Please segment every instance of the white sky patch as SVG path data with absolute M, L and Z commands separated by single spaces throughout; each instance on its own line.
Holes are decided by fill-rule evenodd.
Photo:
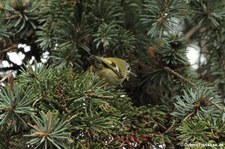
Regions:
M 22 61 L 25 57 L 25 56 L 22 52 L 19 52 L 18 55 L 21 59 Z
M 11 61 L 16 64 L 19 65 L 23 64 L 22 63 L 22 60 L 20 56 L 15 52 L 8 52 L 7 54 L 9 57 L 10 61 Z
M 28 46 L 25 44 L 20 44 L 19 43 L 18 48 L 24 48 Z
M 191 65 L 194 69 L 197 69 L 198 67 L 199 51 L 193 48 L 189 47 L 187 47 L 187 57 Z
M 11 67 L 11 66 L 8 61 L 4 60 L 1 62 L 3 67 Z
M 45 63 L 48 61 L 49 56 L 49 52 L 47 51 L 43 53 L 41 59 L 42 62 Z
M 31 50 L 31 46 L 29 46 L 26 44 L 20 44 L 19 43 L 18 48 L 23 48 L 24 50 L 24 52 L 29 52 Z
M 30 65 L 31 64 L 36 60 L 34 56 L 33 55 L 29 61 Z
M 24 46 L 24 52 L 28 52 L 32 49 L 31 48 L 30 46 L 26 46 L 25 48 Z
M 184 21 L 180 19 L 173 17 L 172 16 L 170 23 L 170 24 L 175 31 L 179 31 L 180 32 L 181 30 L 181 33 L 184 28 Z
M 18 44 L 18 48 L 22 48 L 22 45 L 24 44 Z
M 195 44 L 190 44 L 187 48 L 187 57 L 190 63 L 192 68 L 195 69 L 197 69 L 199 65 L 199 62 L 202 63 L 206 62 L 206 58 L 202 55 L 200 57 L 200 48 Z

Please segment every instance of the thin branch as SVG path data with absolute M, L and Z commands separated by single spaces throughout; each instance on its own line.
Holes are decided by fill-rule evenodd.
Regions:
M 170 73 L 171 73 L 177 77 L 185 82 L 189 83 L 190 84 L 196 89 L 197 89 L 197 85 L 192 82 L 178 73 L 170 68 L 168 67 L 164 67 L 164 69 Z
M 93 97 L 100 98 L 104 98 L 111 99 L 115 97 L 111 96 L 106 96 L 100 95 L 93 93 L 87 92 L 88 97 Z
M 188 118 L 195 114 L 196 112 L 196 110 L 193 111 L 184 118 L 183 121 L 184 121 Z
M 164 67 L 165 70 L 173 74 L 182 80 L 190 84 L 196 89 L 198 88 L 197 85 L 192 82 L 178 73 L 177 72 L 173 70 L 168 67 Z M 225 109 L 219 105 L 211 101 L 211 103 L 217 107 L 219 109 L 223 111 L 225 111 Z M 185 118 L 184 120 L 191 116 L 191 115 L 195 113 L 192 113 L 196 111 L 194 111 L 186 117 Z
M 42 99 L 44 98 L 41 96 L 40 97 L 36 99 L 32 105 L 33 108 L 36 104 L 38 102 Z
M 18 44 L 13 44 L 11 45 L 5 49 L 1 50 L 0 53 L 9 52 L 7 51 L 15 50 L 18 46 Z
M 1 83 L 7 79 L 7 76 L 5 76 L 0 80 L 0 84 Z
M 185 34 L 184 39 L 185 37 L 185 41 L 188 41 L 193 34 L 197 31 L 198 31 L 201 26 L 199 25 L 197 25 L 193 27 Z
M 217 104 L 212 101 L 210 101 L 211 103 L 219 109 L 223 111 L 225 111 L 225 108 Z
M 175 121 L 173 121 L 172 125 L 162 134 L 170 132 L 173 128 L 175 124 Z

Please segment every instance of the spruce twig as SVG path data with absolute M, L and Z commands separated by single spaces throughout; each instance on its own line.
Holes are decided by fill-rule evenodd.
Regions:
M 87 92 L 86 95 L 87 93 L 88 97 L 100 98 L 104 98 L 111 99 L 115 97 L 111 96 L 106 96 L 95 94 L 96 93 Z
M 191 85 L 196 89 L 197 89 L 197 85 L 192 82 L 186 78 L 175 71 L 168 67 L 164 67 L 164 68 L 167 72 L 171 73 L 177 77 L 185 82 L 190 84 Z

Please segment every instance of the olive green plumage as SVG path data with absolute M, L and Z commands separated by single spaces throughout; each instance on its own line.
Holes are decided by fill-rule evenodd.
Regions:
M 99 76 L 99 77 L 104 78 L 111 84 L 109 85 L 120 85 L 126 78 L 128 81 L 129 77 L 130 73 L 131 73 L 130 66 L 127 62 L 119 58 L 111 57 L 103 57 L 95 56 L 91 55 L 89 59 L 92 65 L 91 65 L 90 70 Z

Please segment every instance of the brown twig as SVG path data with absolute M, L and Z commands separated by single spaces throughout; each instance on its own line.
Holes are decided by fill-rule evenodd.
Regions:
M 184 81 L 190 84 L 196 89 L 198 88 L 197 85 L 192 82 L 181 75 L 168 67 L 164 67 L 164 69 L 173 74 Z M 220 106 L 220 105 L 217 104 L 212 101 L 210 102 L 219 109 L 223 111 L 225 111 L 225 108 Z M 195 112 L 194 110 L 193 112 L 186 116 L 184 119 L 185 121 L 188 117 L 192 116 Z
M 18 44 L 11 44 L 10 46 L 5 49 L 1 50 L 0 53 L 2 53 L 14 50 L 18 47 Z
M 164 67 L 164 68 L 167 72 L 171 73 L 185 82 L 189 83 L 190 84 L 196 89 L 197 89 L 197 88 L 196 84 L 195 84 L 186 78 L 181 75 L 175 71 L 168 67 Z
M 193 34 L 200 29 L 201 26 L 199 25 L 197 25 L 193 27 L 184 35 L 185 41 L 188 41 Z
M 225 111 L 225 108 L 220 106 L 220 105 L 217 104 L 212 101 L 210 101 L 211 103 L 219 109 L 223 111 Z
M 184 118 L 183 121 L 184 121 L 188 118 L 195 114 L 196 112 L 196 110 L 193 111 Z
M 170 132 L 173 128 L 175 124 L 175 121 L 173 121 L 172 125 L 163 133 L 167 133 Z
M 93 97 L 100 98 L 104 98 L 111 99 L 115 97 L 111 96 L 106 96 L 100 95 L 93 93 L 87 92 L 88 97 Z

